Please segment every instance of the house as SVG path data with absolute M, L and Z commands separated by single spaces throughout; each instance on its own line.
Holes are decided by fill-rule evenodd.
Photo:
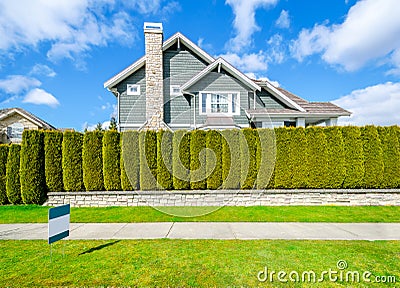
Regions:
M 22 134 L 24 130 L 42 129 L 45 130 L 53 130 L 56 128 L 51 125 L 43 120 L 25 110 L 21 108 L 7 108 L 5 109 L 0 109 L 0 143 L 20 143 L 22 140 Z
M 222 58 L 214 58 L 179 32 L 164 41 L 163 36 L 163 28 L 161 23 L 144 23 L 145 47 L 145 55 L 125 69 L 104 83 L 104 87 L 110 91 L 117 97 L 118 107 L 118 130 L 163 129 L 217 129 L 251 127 L 307 126 L 324 123 L 329 126 L 337 124 L 337 119 L 342 116 L 350 116 L 351 113 L 329 102 L 309 102 L 281 88 L 276 87 L 267 81 L 250 79 L 240 71 Z

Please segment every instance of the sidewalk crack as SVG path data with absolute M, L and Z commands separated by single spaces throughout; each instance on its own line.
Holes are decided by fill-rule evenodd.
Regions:
M 176 222 L 172 222 L 172 224 L 169 229 L 165 237 L 165 238 L 169 238 L 169 235 L 175 223 Z

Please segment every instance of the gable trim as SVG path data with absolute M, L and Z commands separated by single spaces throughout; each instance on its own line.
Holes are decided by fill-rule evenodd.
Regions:
M 193 52 L 202 59 L 209 64 L 213 62 L 215 59 L 195 44 L 182 34 L 179 31 L 163 43 L 163 52 L 168 49 L 178 41 L 188 47 Z M 138 70 L 145 65 L 146 54 L 139 59 L 135 62 L 111 78 L 104 83 L 104 88 L 111 88 Z
M 36 119 L 32 117 L 28 114 L 23 111 L 19 111 L 21 110 L 14 108 L 0 116 L 0 120 L 3 120 L 11 116 L 16 113 L 28 120 L 32 123 L 36 125 L 40 128 L 44 128 L 48 125 L 46 125 L 39 120 Z M 49 125 L 49 126 L 53 127 L 50 125 Z
M 261 91 L 261 87 L 254 82 L 241 72 L 222 58 L 220 57 L 187 82 L 181 86 L 182 91 L 187 92 L 186 90 L 192 86 L 199 81 L 209 73 L 217 67 L 218 67 L 219 70 L 221 66 L 223 68 L 231 74 L 236 78 L 254 91 L 256 90 Z

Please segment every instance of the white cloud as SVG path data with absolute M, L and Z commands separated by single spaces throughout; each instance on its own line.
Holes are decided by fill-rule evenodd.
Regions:
M 366 124 L 387 125 L 400 124 L 400 83 L 387 82 L 387 83 L 367 87 L 363 89 L 355 90 L 348 95 L 331 102 L 353 113 L 351 117 L 343 117 L 339 118 L 339 124 L 366 125 Z
M 236 31 L 236 36 L 227 43 L 227 47 L 229 51 L 238 52 L 251 45 L 251 37 L 253 33 L 260 30 L 256 23 L 255 18 L 255 11 L 260 7 L 267 8 L 276 4 L 279 0 L 226 0 L 225 3 L 231 6 L 235 17 L 233 24 Z
M 39 105 L 47 105 L 53 108 L 54 108 L 60 104 L 58 100 L 51 94 L 39 88 L 34 88 L 26 95 L 23 101 L 25 103 L 29 103 Z
M 31 70 L 29 74 L 32 75 L 45 76 L 50 77 L 54 77 L 57 75 L 55 71 L 48 66 L 43 64 L 36 64 Z
M 269 45 L 268 51 L 266 54 L 268 55 L 269 63 L 274 63 L 279 64 L 283 62 L 285 57 L 287 48 L 286 47 L 283 43 L 283 37 L 279 34 L 275 34 L 267 41 L 268 47 Z
M 290 23 L 289 12 L 285 10 L 282 10 L 278 19 L 277 19 L 275 23 L 277 27 L 284 29 L 286 29 L 290 27 Z
M 0 1 L 0 53 L 6 54 L 12 50 L 19 50 L 37 46 L 44 42 L 51 44 L 48 53 L 48 58 L 53 61 L 65 58 L 76 59 L 95 46 L 104 46 L 111 42 L 132 43 L 136 36 L 136 32 L 130 16 L 125 12 L 113 13 L 113 1 L 102 1 L 60 0 L 56 1 L 48 0 L 38 1 L 22 0 L 18 1 Z M 110 19 L 105 17 L 105 11 L 109 12 Z
M 280 87 L 280 83 L 279 82 L 274 80 L 270 80 L 268 77 L 254 73 L 250 72 L 251 73 L 245 73 L 245 75 L 251 79 L 256 80 L 268 81 L 270 83 L 276 87 Z
M 258 53 L 254 53 L 239 55 L 235 53 L 230 53 L 219 55 L 241 71 L 246 73 L 249 72 L 266 71 L 268 67 L 268 59 L 263 51 L 259 51 Z
M 11 94 L 16 95 L 28 90 L 32 88 L 33 87 L 37 87 L 41 85 L 40 81 L 34 78 L 21 75 L 11 75 L 4 79 L 0 79 L 0 90 L 2 90 L 8 94 Z
M 398 68 L 400 67 L 398 62 L 391 58 L 392 53 L 398 54 L 400 49 L 400 16 L 400 7 L 397 0 L 364 0 L 358 2 L 351 7 L 343 23 L 335 25 L 330 25 L 326 24 L 316 25 L 311 29 L 303 29 L 300 33 L 298 39 L 292 43 L 292 50 L 293 56 L 300 60 L 307 56 L 317 53 L 322 53 L 322 58 L 328 63 L 342 66 L 348 71 L 353 71 L 358 69 L 372 61 L 382 60 L 382 58 L 386 58 L 390 63 Z

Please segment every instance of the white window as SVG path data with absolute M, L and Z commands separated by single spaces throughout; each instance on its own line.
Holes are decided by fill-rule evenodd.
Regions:
M 140 85 L 134 84 L 127 84 L 127 95 L 140 95 Z
M 170 95 L 173 96 L 177 96 L 182 95 L 181 90 L 179 85 L 171 85 L 170 88 Z
M 216 114 L 235 115 L 239 115 L 240 111 L 239 92 L 200 92 L 200 113 L 198 113 L 202 115 L 209 114 Z
M 22 134 L 24 130 L 24 127 L 22 123 L 16 122 L 7 127 L 7 134 L 8 138 L 12 140 L 13 139 L 22 139 Z

